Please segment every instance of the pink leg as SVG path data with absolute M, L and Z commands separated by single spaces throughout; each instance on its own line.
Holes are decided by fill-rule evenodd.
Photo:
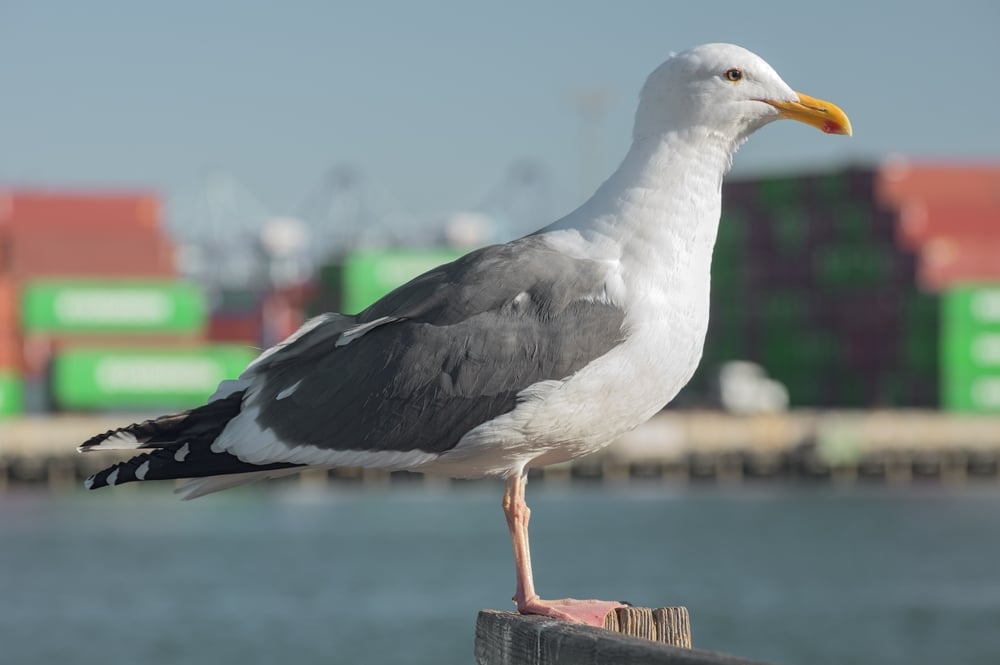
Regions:
M 622 603 L 611 601 L 566 599 L 556 600 L 542 600 L 534 590 L 531 567 L 528 534 L 530 511 L 525 502 L 526 472 L 513 475 L 507 479 L 503 503 L 503 508 L 513 544 L 517 585 L 514 600 L 520 613 L 541 615 L 601 627 L 608 612 L 624 605 Z

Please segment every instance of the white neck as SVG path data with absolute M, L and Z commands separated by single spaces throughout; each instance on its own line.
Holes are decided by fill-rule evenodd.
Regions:
M 600 262 L 607 268 L 602 297 L 623 310 L 623 342 L 566 383 L 620 396 L 611 412 L 600 412 L 604 422 L 589 429 L 607 428 L 618 433 L 648 418 L 670 401 L 691 377 L 700 360 L 708 324 L 711 257 L 718 226 L 721 203 L 721 180 L 735 148 L 734 141 L 715 135 L 694 132 L 662 134 L 655 139 L 636 140 L 619 168 L 583 206 L 541 232 L 553 248 L 572 256 Z M 576 400 L 566 398 L 576 406 L 586 401 L 585 393 Z
M 672 132 L 635 141 L 620 166 L 589 200 L 572 213 L 542 230 L 575 232 L 588 244 L 607 258 L 619 258 L 626 264 L 639 264 L 647 268 L 665 269 L 698 268 L 699 272 L 708 269 L 717 232 L 721 203 L 721 177 L 728 171 L 737 141 L 697 128 L 683 132 Z

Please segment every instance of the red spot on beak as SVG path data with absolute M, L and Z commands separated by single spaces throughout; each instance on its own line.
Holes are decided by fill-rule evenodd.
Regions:
M 830 134 L 843 134 L 844 130 L 841 125 L 833 121 L 828 120 L 824 122 L 822 129 L 823 132 Z

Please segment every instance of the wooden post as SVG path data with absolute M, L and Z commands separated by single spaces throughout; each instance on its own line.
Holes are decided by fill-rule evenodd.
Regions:
M 603 629 L 537 616 L 523 616 L 516 613 L 484 610 L 479 613 L 476 629 L 475 655 L 478 665 L 763 665 L 732 656 L 690 648 L 690 623 L 687 610 L 679 607 L 651 609 L 626 607 L 609 614 L 605 624 L 612 629 Z
M 605 619 L 605 629 L 640 638 L 659 642 L 682 648 L 691 648 L 691 630 L 688 610 L 683 607 L 652 608 L 624 607 L 609 613 Z

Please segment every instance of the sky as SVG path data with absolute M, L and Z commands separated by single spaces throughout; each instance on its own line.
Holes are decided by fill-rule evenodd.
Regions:
M 151 188 L 170 202 L 200 191 L 210 173 L 232 173 L 274 214 L 294 214 L 326 169 L 350 163 L 417 216 L 436 215 L 476 207 L 517 160 L 535 160 L 548 175 L 552 214 L 562 215 L 580 202 L 599 174 L 610 174 L 628 147 L 637 93 L 646 75 L 672 52 L 711 40 L 735 42 L 763 56 L 794 89 L 838 103 L 852 119 L 855 137 L 830 137 L 798 123 L 775 123 L 762 130 L 737 154 L 734 174 L 830 169 L 849 164 L 874 164 L 890 156 L 955 161 L 1000 161 L 1000 38 L 1000 4 L 993 1 L 684 2 L 648 1 L 362 2 L 245 0 L 241 2 L 97 0 L 0 0 L 0 186 Z M 575 100 L 582 91 L 606 92 L 605 114 L 585 126 Z

